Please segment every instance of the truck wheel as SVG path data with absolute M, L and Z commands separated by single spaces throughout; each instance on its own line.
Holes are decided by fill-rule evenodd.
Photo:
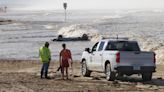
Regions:
M 86 61 L 83 61 L 81 65 L 81 70 L 82 76 L 86 77 L 90 77 L 91 73 L 92 72 L 88 70 L 87 66 Z
M 143 74 L 142 75 L 142 79 L 145 81 L 150 81 L 152 78 L 152 73 L 145 73 Z
M 116 77 L 119 78 L 121 78 L 125 75 L 122 73 L 117 73 Z
M 106 70 L 105 69 L 106 75 L 106 79 L 109 81 L 114 81 L 115 79 L 115 77 L 116 73 L 111 71 L 111 67 L 109 63 L 108 63 L 105 68 Z

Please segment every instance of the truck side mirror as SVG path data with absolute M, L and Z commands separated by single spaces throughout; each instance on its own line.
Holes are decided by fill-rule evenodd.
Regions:
M 85 52 L 86 50 L 89 54 L 91 52 L 90 49 L 91 48 L 85 48 Z

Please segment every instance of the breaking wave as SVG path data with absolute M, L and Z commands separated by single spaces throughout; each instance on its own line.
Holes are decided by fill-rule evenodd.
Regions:
M 154 10 L 153 11 L 153 12 L 160 13 L 162 13 L 164 10 L 158 9 Z
M 63 35 L 65 37 L 80 37 L 84 34 L 86 34 L 90 37 L 91 41 L 98 41 L 96 40 L 100 39 L 99 31 L 96 29 L 95 29 L 88 25 L 84 25 L 76 24 L 75 25 L 71 25 L 66 27 L 61 28 L 58 32 L 58 35 Z
M 124 16 L 119 15 L 116 15 L 112 16 L 103 16 L 102 20 L 103 19 L 111 19 L 122 18 Z
M 93 22 L 102 22 L 112 19 L 117 19 L 125 17 L 122 15 L 117 14 L 115 15 L 111 16 L 113 15 L 109 16 L 103 16 L 99 19 L 98 19 Z
M 45 29 L 50 29 L 48 30 L 54 29 L 58 26 L 56 25 L 54 26 L 50 24 L 46 25 L 43 25 Z

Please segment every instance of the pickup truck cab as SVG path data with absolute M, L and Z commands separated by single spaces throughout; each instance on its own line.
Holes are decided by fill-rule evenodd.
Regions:
M 156 61 L 155 57 L 155 53 L 153 52 L 140 51 L 139 45 L 138 45 L 137 41 L 130 41 L 126 39 L 120 39 L 116 38 L 118 39 L 107 39 L 101 40 L 94 45 L 91 50 L 88 48 L 86 48 L 82 55 L 81 66 L 81 72 L 83 76 L 89 77 L 92 71 L 93 72 L 104 72 L 106 75 L 106 79 L 109 80 L 115 80 L 117 76 L 118 77 L 125 75 L 129 76 L 133 74 L 141 74 L 143 80 L 148 81 L 152 79 L 152 73 L 155 72 L 156 67 L 155 63 Z

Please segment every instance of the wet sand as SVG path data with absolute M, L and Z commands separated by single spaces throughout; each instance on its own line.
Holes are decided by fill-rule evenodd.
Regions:
M 41 64 L 39 61 L 17 60 L 0 60 L 0 92 L 111 92 L 141 92 L 139 91 L 148 92 L 164 92 L 164 65 L 157 65 L 157 71 L 153 76 L 153 80 L 148 82 L 144 82 L 141 80 L 141 76 L 139 77 L 134 76 L 130 77 L 126 77 L 112 81 L 106 81 L 104 74 L 98 73 L 93 73 L 92 72 L 91 77 L 82 77 L 80 73 L 80 63 L 78 62 L 74 62 L 73 66 L 74 78 L 70 80 L 61 80 L 59 75 L 59 71 L 58 74 L 56 71 L 59 65 L 59 63 L 55 62 L 51 62 L 49 72 L 51 79 L 40 79 L 40 72 Z

